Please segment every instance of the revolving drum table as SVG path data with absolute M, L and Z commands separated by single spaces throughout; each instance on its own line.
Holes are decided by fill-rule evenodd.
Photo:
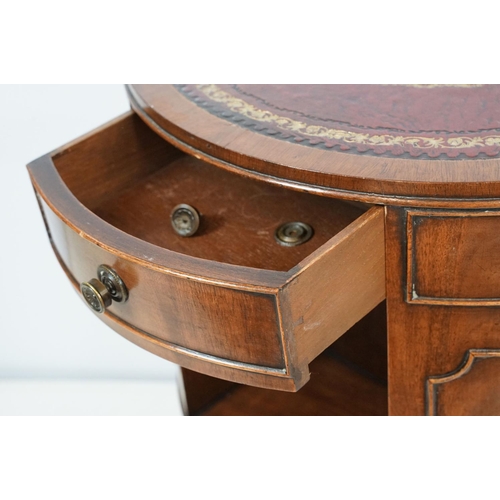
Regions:
M 54 251 L 73 285 L 101 320 L 130 341 L 181 366 L 181 389 L 185 413 L 212 415 L 262 414 L 361 415 L 500 415 L 500 85 L 185 85 L 128 85 L 132 111 L 28 165 Z

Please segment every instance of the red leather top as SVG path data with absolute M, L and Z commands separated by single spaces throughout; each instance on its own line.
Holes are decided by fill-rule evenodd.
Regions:
M 438 207 L 500 208 L 500 85 L 464 84 L 338 85 L 271 85 L 221 84 L 139 85 L 127 86 L 132 107 L 152 129 L 184 151 L 224 168 L 266 181 L 336 197 L 372 203 Z

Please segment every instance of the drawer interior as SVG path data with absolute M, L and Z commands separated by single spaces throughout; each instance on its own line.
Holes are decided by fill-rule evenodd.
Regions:
M 247 178 L 211 165 L 181 152 L 156 135 L 135 115 L 129 114 L 98 132 L 80 140 L 58 152 L 53 159 L 60 176 L 79 201 L 101 218 L 126 233 L 158 246 L 183 254 L 213 261 L 255 268 L 279 271 L 288 271 L 363 214 L 367 207 L 281 188 L 277 186 Z M 178 236 L 171 225 L 170 216 L 173 207 L 182 203 L 195 207 L 200 214 L 200 227 L 194 236 L 186 237 Z M 283 246 L 276 241 L 275 232 L 283 223 L 302 221 L 312 226 L 314 233 L 309 241 L 294 247 Z

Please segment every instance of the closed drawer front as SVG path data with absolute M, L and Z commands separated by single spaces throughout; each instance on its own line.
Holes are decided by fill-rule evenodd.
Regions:
M 383 222 L 383 208 L 366 208 L 254 181 L 210 165 L 181 152 L 157 136 L 131 112 L 96 131 L 28 165 L 54 250 L 74 286 L 95 277 L 99 265 L 106 264 L 118 273 L 130 291 L 127 302 L 115 303 L 99 316 L 114 329 L 138 345 L 178 364 L 210 375 L 252 385 L 294 391 L 309 380 L 308 363 L 385 298 Z M 184 202 L 196 208 L 200 214 L 199 230 L 191 237 L 178 236 L 169 218 L 173 208 Z M 297 246 L 285 246 L 276 241 L 276 230 L 286 222 L 304 221 L 314 229 L 311 239 Z

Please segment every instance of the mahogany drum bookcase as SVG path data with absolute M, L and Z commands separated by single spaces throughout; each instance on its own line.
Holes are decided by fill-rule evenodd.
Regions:
M 132 111 L 28 165 L 53 249 L 68 278 L 89 308 L 114 330 L 137 345 L 181 366 L 180 389 L 185 414 L 195 415 L 500 415 L 500 85 L 452 85 L 430 84 L 386 85 L 127 85 Z

